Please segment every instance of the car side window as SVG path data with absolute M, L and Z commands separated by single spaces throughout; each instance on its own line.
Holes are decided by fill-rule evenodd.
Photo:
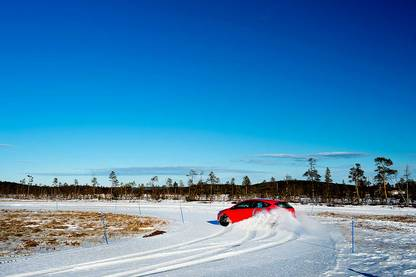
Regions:
M 256 203 L 256 207 L 254 208 L 265 208 L 271 205 L 269 204 L 261 201 L 257 201 Z
M 250 208 L 250 202 L 246 201 L 242 202 L 234 206 L 233 208 L 236 209 Z
M 250 204 L 250 208 L 260 208 L 262 207 L 262 203 L 259 201 L 252 201 Z
M 244 201 L 234 206 L 232 209 L 237 209 L 254 208 L 265 208 L 269 206 L 270 206 L 270 204 L 260 201 Z

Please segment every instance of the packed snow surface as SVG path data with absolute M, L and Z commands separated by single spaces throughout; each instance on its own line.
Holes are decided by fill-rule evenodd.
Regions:
M 107 244 L 39 254 L 27 257 L 18 257 L 0 265 L 0 276 L 144 276 L 148 275 L 167 276 L 343 276 L 362 276 L 363 273 L 370 274 L 378 267 L 377 260 L 365 267 L 360 264 L 361 258 L 358 253 L 353 255 L 349 253 L 349 242 L 346 238 L 347 222 L 326 218 L 322 220 L 308 216 L 321 211 L 332 211 L 349 213 L 384 214 L 406 214 L 415 215 L 412 209 L 396 210 L 370 207 L 361 209 L 357 208 L 338 208 L 303 206 L 296 206 L 297 212 L 296 220 L 288 212 L 278 211 L 268 214 L 260 214 L 250 219 L 225 227 L 215 224 L 217 211 L 231 206 L 231 203 L 184 203 L 176 201 L 150 202 L 136 202 L 119 201 L 111 202 L 75 201 L 56 202 L 27 201 L 1 201 L 0 209 L 57 210 L 98 211 L 138 215 L 155 216 L 170 221 L 165 234 L 147 238 L 137 237 L 112 241 Z M 404 267 L 396 267 L 390 263 L 394 270 L 390 271 L 399 275 L 411 275 L 415 273 L 416 263 L 414 256 L 410 256 L 409 261 Z M 365 258 L 383 257 L 383 253 L 373 254 L 374 250 L 384 252 L 381 245 L 365 254 Z M 406 237 L 406 243 L 412 242 L 412 237 Z M 408 253 L 413 253 L 411 248 Z

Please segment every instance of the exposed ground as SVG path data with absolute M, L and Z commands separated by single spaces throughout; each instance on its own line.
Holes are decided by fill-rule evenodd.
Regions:
M 76 247 L 82 245 L 91 245 L 104 242 L 103 237 L 104 232 L 102 215 L 107 226 L 107 233 L 110 240 L 116 237 L 123 237 L 146 233 L 150 233 L 154 232 L 166 223 L 162 220 L 152 217 L 142 217 L 109 213 L 102 214 L 94 212 L 52 211 L 5 210 L 0 211 L 0 257 L 4 258 L 19 255 L 27 255 L 37 252 L 44 252 L 69 247 Z
M 414 231 L 416 228 L 416 216 L 412 215 L 385 215 L 363 214 L 340 213 L 332 212 L 321 212 L 316 214 L 317 216 L 327 218 L 333 218 L 336 220 L 344 222 L 351 222 L 353 217 L 357 228 L 371 229 L 376 231 L 395 232 L 405 232 Z

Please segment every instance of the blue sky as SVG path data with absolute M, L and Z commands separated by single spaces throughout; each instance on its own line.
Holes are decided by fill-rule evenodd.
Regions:
M 336 181 L 347 180 L 348 170 L 356 161 L 362 163 L 368 174 L 372 175 L 374 157 L 382 155 L 392 158 L 397 169 L 403 170 L 407 163 L 416 170 L 415 122 L 416 84 L 416 5 L 414 1 L 8 1 L 0 4 L 0 97 L 0 179 L 18 181 L 28 173 L 34 174 L 35 182 L 50 183 L 55 175 L 63 182 L 71 182 L 76 177 L 84 184 L 95 174 L 103 185 L 108 184 L 107 171 L 116 168 L 122 181 L 146 182 L 152 175 L 159 175 L 163 183 L 166 174 L 185 181 L 184 173 L 190 168 L 216 171 L 222 180 L 249 175 L 255 181 L 288 175 L 300 179 L 307 166 L 305 159 L 311 156 L 317 157 L 320 172 L 327 166 L 332 169 Z

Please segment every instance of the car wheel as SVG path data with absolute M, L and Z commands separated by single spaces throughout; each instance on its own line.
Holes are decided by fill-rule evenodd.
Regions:
M 230 220 L 228 216 L 227 215 L 223 215 L 222 217 L 221 215 L 220 222 L 219 220 L 220 225 L 224 226 L 228 226 L 230 224 Z

